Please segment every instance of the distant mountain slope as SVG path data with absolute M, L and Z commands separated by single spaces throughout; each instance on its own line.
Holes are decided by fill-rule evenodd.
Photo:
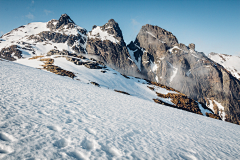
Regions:
M 213 52 L 209 54 L 208 57 L 209 58 L 214 61 L 218 63 L 228 70 L 229 72 L 238 79 L 240 79 L 240 58 L 239 56 L 235 56 L 223 54 L 213 53 Z
M 101 87 L 101 88 L 65 77 L 59 76 L 36 69 L 10 62 L 0 61 L 1 70 L 0 75 L 1 94 L 0 101 L 1 105 L 0 112 L 0 159 L 94 159 L 98 158 L 103 159 L 238 159 L 240 156 L 239 136 L 240 128 L 235 125 L 178 110 L 141 99 L 133 96 L 123 95 Z

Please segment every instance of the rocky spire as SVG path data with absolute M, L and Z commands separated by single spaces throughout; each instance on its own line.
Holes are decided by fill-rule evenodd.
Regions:
M 193 50 L 195 50 L 195 44 L 192 43 L 188 45 L 189 48 Z
M 62 14 L 58 21 L 57 25 L 56 23 L 56 28 L 57 30 L 60 26 L 69 24 L 70 23 L 75 24 L 73 20 L 66 14 Z
M 111 19 L 107 22 L 109 23 L 107 23 L 101 27 L 103 30 L 107 30 L 108 33 L 112 35 L 114 35 L 115 38 L 119 41 L 121 45 L 125 46 L 126 45 L 123 39 L 122 31 L 121 30 L 118 24 L 114 19 Z

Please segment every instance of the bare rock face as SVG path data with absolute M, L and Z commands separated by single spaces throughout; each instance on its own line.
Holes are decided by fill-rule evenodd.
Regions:
M 224 120 L 234 123 L 240 124 L 240 84 L 239 80 L 232 76 L 231 73 L 222 66 L 208 58 L 205 54 L 195 51 L 195 44 L 191 43 L 188 47 L 183 44 L 179 43 L 175 36 L 171 33 L 159 27 L 150 25 L 144 25 L 142 28 L 136 38 L 136 40 L 128 45 L 128 49 L 133 53 L 131 58 L 135 60 L 135 62 L 140 63 L 139 68 L 142 74 L 150 80 L 169 86 L 178 90 L 193 99 L 208 105 L 209 109 L 215 105 L 216 110 L 211 109 Z
M 195 50 L 195 44 L 191 43 L 191 45 L 190 43 L 188 47 L 193 50 Z
M 136 64 L 129 58 L 130 56 L 122 35 L 122 32 L 117 22 L 116 22 L 112 19 L 110 19 L 105 25 L 101 26 L 93 26 L 93 30 L 88 33 L 88 39 L 86 47 L 88 54 L 90 54 L 98 56 L 99 60 L 104 62 L 105 63 L 110 67 L 124 74 L 132 75 L 136 76 L 138 72 L 138 70 Z
M 62 26 L 64 26 L 68 24 L 75 24 L 73 20 L 66 14 L 65 14 L 61 15 L 61 16 L 58 21 L 56 25 L 56 29 L 57 29 Z
M 147 24 L 148 25 L 142 26 L 142 27 L 136 38 L 135 43 L 136 44 L 140 47 L 144 48 L 147 50 L 151 48 L 152 49 L 158 51 L 165 51 L 170 48 L 179 43 L 177 39 L 172 33 L 167 31 L 164 29 L 160 28 L 160 27 Z M 146 43 L 143 43 L 144 42 Z

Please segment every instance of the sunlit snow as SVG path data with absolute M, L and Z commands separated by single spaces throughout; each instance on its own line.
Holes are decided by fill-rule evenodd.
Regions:
M 214 61 L 220 64 L 224 67 L 229 71 L 230 71 L 232 75 L 236 77 L 238 80 L 240 77 L 240 57 L 238 56 L 232 56 L 223 54 L 219 54 L 215 53 L 216 54 L 209 54 L 209 56 L 208 57 Z
M 114 36 L 109 34 L 109 33 L 106 32 L 108 31 L 104 31 L 99 27 L 101 26 L 98 26 L 95 28 L 90 32 L 88 32 L 88 37 L 91 38 L 98 38 L 103 41 L 106 40 L 108 40 L 114 43 L 119 43 L 119 41 L 115 38 L 114 37 Z
M 37 69 L 32 68 L 11 62 L 0 61 L 1 70 L 0 74 L 1 92 L 0 102 L 1 106 L 0 111 L 0 158 L 3 159 L 238 159 L 240 156 L 239 134 L 240 128 L 236 125 L 209 118 L 161 105 L 132 96 L 125 95 L 103 88 L 101 88 L 65 77 L 60 76 Z

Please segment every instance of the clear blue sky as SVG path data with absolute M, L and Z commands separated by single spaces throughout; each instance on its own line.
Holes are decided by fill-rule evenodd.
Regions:
M 156 25 L 171 32 L 177 37 L 179 42 L 187 45 L 190 43 L 196 43 L 196 51 L 201 51 L 207 54 L 211 52 L 214 52 L 240 56 L 240 0 L 65 0 L 0 0 L 0 35 L 8 32 L 13 29 L 31 22 L 46 22 L 52 19 L 59 19 L 62 13 L 67 13 L 77 25 L 87 29 L 89 32 L 93 25 L 104 25 L 108 20 L 113 18 L 119 24 L 124 36 L 125 42 L 128 43 L 132 40 L 134 40 L 142 25 L 149 24 Z

